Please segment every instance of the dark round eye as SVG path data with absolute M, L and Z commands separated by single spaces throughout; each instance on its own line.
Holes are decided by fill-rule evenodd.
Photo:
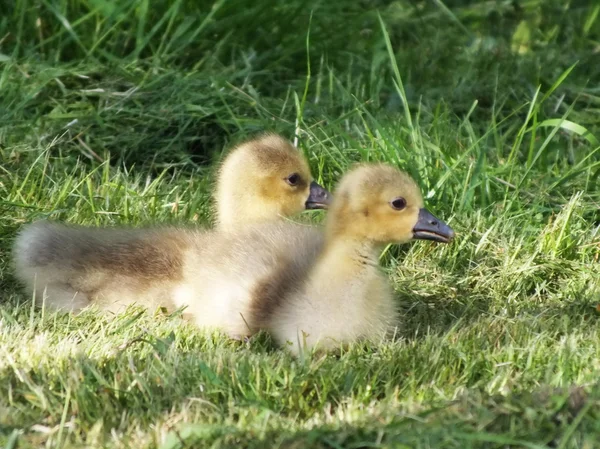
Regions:
M 400 197 L 398 197 L 390 202 L 391 207 L 396 210 L 401 210 L 405 208 L 407 204 L 406 200 L 404 198 Z
M 300 181 L 300 175 L 296 173 L 294 173 L 286 178 L 287 183 L 292 186 L 297 186 Z

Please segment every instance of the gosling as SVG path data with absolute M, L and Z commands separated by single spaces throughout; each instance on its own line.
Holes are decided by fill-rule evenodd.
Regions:
M 185 252 L 191 248 L 208 258 L 203 264 L 208 264 L 220 254 L 211 252 L 212 242 L 219 233 L 228 233 L 293 216 L 307 209 L 327 209 L 331 194 L 313 180 L 307 161 L 291 143 L 278 135 L 268 134 L 237 146 L 225 159 L 219 171 L 215 200 L 217 212 L 217 228 L 212 231 L 175 228 L 130 229 L 126 228 L 99 228 L 64 225 L 42 221 L 24 227 L 16 239 L 13 251 L 13 261 L 17 278 L 22 282 L 38 304 L 44 303 L 50 310 L 77 311 L 93 304 L 105 310 L 117 313 L 133 303 L 150 308 L 164 307 L 172 310 L 174 285 L 181 280 Z
M 306 350 L 318 349 L 327 351 L 341 347 L 358 340 L 366 340 L 376 343 L 392 333 L 398 325 L 398 314 L 391 287 L 378 265 L 379 256 L 383 246 L 390 243 L 405 243 L 416 238 L 446 243 L 454 238 L 454 231 L 424 208 L 421 193 L 415 182 L 405 173 L 387 165 L 362 165 L 345 175 L 338 186 L 326 220 L 325 241 L 314 263 L 302 274 L 283 267 L 273 272 L 270 279 L 265 281 L 256 292 L 251 308 L 255 326 L 267 330 L 278 344 L 286 346 L 296 355 Z

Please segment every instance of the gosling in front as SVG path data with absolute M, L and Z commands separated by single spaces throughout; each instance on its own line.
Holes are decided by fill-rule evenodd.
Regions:
M 400 244 L 419 239 L 448 243 L 454 236 L 454 231 L 442 221 L 436 218 L 424 207 L 422 196 L 417 184 L 406 174 L 388 165 L 362 165 L 346 174 L 338 185 L 326 219 L 324 243 L 315 260 L 303 274 L 282 265 L 258 289 L 251 305 L 253 325 L 271 333 L 277 343 L 288 348 L 295 354 L 311 349 L 332 350 L 359 340 L 368 340 L 376 343 L 390 334 L 398 325 L 398 313 L 391 286 L 378 265 L 379 256 L 383 246 L 390 243 Z

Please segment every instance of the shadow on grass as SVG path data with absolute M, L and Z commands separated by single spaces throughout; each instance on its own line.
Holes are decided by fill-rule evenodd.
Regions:
M 349 447 L 356 448 L 399 447 L 490 448 L 524 447 L 541 449 L 593 441 L 586 437 L 600 431 L 598 408 L 600 404 L 600 389 L 595 386 L 586 390 L 581 387 L 554 389 L 543 387 L 531 392 L 492 396 L 477 392 L 469 392 L 456 400 L 435 405 L 430 408 L 413 412 L 408 412 L 391 407 L 375 407 L 358 421 L 331 418 L 330 423 L 314 425 L 308 430 L 291 430 L 282 426 L 265 424 L 262 429 L 245 430 L 233 425 L 195 423 L 184 423 L 171 430 L 160 449 L 176 449 L 211 444 L 215 447 L 263 447 L 268 443 L 270 447 L 293 448 L 334 448 Z
M 420 296 L 416 295 L 404 296 L 401 301 L 402 324 L 398 336 L 408 340 L 414 340 L 428 336 L 441 336 L 456 328 L 468 327 L 477 323 L 483 319 L 497 317 L 521 319 L 530 318 L 535 325 L 543 327 L 545 322 L 550 326 L 555 326 L 558 319 L 566 326 L 570 324 L 579 325 L 588 322 L 594 322 L 600 318 L 600 312 L 596 307 L 600 302 L 600 298 L 593 293 L 582 291 L 575 295 L 575 299 L 555 302 L 550 304 L 529 304 L 521 301 L 506 304 L 505 308 L 498 309 L 497 301 L 479 296 L 473 296 L 465 301 L 456 299 L 449 300 L 438 296 Z M 468 298 L 468 292 L 461 297 Z

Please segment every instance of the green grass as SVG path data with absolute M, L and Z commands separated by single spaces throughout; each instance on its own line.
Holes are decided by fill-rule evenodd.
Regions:
M 600 119 L 600 7 L 596 2 L 531 0 L 514 2 L 297 0 L 192 2 L 188 1 L 0 1 L 0 285 L 0 443 L 9 448 L 46 447 L 518 448 L 592 448 L 600 446 L 600 312 Z M 448 247 L 424 242 L 389 249 L 382 258 L 403 312 L 403 325 L 396 339 L 377 347 L 354 346 L 341 355 L 296 361 L 276 348 L 265 334 L 240 343 L 199 331 L 178 317 L 133 310 L 112 318 L 90 310 L 75 316 L 34 309 L 13 278 L 8 252 L 20 225 L 41 218 L 100 225 L 170 222 L 210 224 L 212 169 L 225 148 L 261 130 L 275 130 L 297 140 L 320 181 L 331 187 L 355 160 L 383 160 L 409 171 L 422 186 L 430 209 L 453 225 L 459 237 Z

